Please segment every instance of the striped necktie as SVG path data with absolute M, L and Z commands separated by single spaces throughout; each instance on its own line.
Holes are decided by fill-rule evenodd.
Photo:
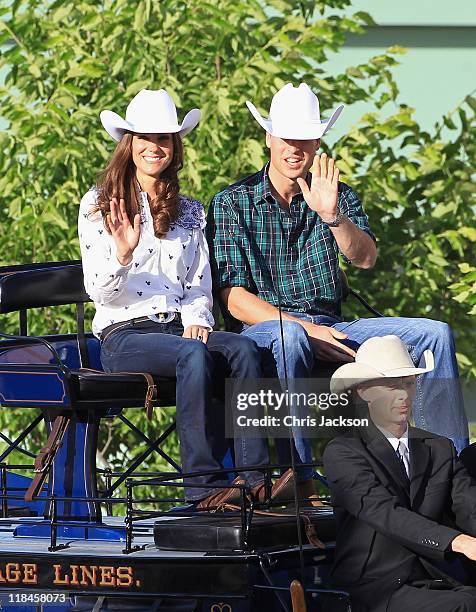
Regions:
M 406 447 L 400 440 L 399 442 L 396 451 L 396 453 L 400 463 L 405 476 L 407 479 L 409 478 L 407 470 L 406 462 L 405 461 L 404 456 L 407 451 Z

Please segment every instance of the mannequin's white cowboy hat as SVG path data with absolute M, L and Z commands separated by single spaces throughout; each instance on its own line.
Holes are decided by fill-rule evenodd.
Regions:
M 176 108 L 171 96 L 163 89 L 157 90 L 142 89 L 130 102 L 126 110 L 125 120 L 116 113 L 106 109 L 99 114 L 103 126 L 110 136 L 119 142 L 125 132 L 129 132 L 146 134 L 151 133 L 177 133 L 183 137 L 196 127 L 200 119 L 201 114 L 199 109 L 193 109 L 187 113 L 181 124 L 178 123 Z
M 406 377 L 429 372 L 434 369 L 434 357 L 432 351 L 428 349 L 424 353 L 425 367 L 415 367 L 413 362 L 404 343 L 394 334 L 381 337 L 374 337 L 367 340 L 360 346 L 356 353 L 355 362 L 346 364 L 338 368 L 331 377 L 330 386 L 332 392 L 338 393 L 357 386 L 366 382 L 378 379 Z
M 270 135 L 286 139 L 306 140 L 317 139 L 324 135 L 337 120 L 345 105 L 338 106 L 329 119 L 321 120 L 319 102 L 317 97 L 306 83 L 302 83 L 296 88 L 289 82 L 275 94 L 272 100 L 268 119 L 264 119 L 250 100 L 245 103 L 256 120 Z

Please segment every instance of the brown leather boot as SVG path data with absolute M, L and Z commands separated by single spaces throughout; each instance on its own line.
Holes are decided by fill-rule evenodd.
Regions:
M 225 504 L 239 504 L 241 499 L 241 489 L 233 487 L 228 488 L 220 489 L 220 491 L 209 496 L 200 501 L 196 506 L 197 509 L 210 511 L 213 512 L 221 510 Z M 244 485 L 246 484 L 245 480 L 238 476 L 232 481 L 231 485 Z
M 288 469 L 280 478 L 276 480 L 272 486 L 270 501 L 289 501 L 293 499 L 294 495 L 294 478 L 292 469 Z M 264 482 L 261 484 L 256 486 L 251 489 L 251 493 L 253 500 L 260 503 L 264 503 L 267 502 Z
M 288 469 L 272 486 L 270 502 L 280 501 L 290 503 L 294 501 L 294 479 L 292 469 Z M 320 501 L 316 491 L 315 484 L 313 478 L 297 483 L 297 492 L 299 501 L 301 506 L 310 507 L 319 507 L 325 505 Z M 266 502 L 265 488 L 264 483 L 255 487 L 251 491 L 252 498 L 257 502 L 262 503 Z
M 300 501 L 300 505 L 310 507 L 320 507 L 324 505 L 320 500 L 316 492 L 315 482 L 312 478 L 298 483 L 297 487 L 298 491 L 298 497 Z

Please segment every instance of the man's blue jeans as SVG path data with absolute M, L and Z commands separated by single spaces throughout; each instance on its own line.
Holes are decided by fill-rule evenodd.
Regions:
M 459 453 L 468 443 L 468 426 L 463 404 L 462 395 L 458 382 L 458 369 L 456 361 L 454 341 L 451 329 L 446 323 L 423 318 L 390 317 L 357 319 L 351 322 L 340 322 L 330 317 L 321 315 L 314 316 L 296 312 L 288 312 L 294 316 L 317 324 L 330 326 L 347 334 L 348 338 L 345 342 L 355 349 L 367 339 L 374 336 L 397 335 L 407 346 L 414 362 L 418 367 L 425 349 L 433 350 L 435 361 L 435 369 L 431 372 L 417 377 L 417 390 L 413 408 L 413 413 L 416 425 L 426 430 L 451 438 Z M 309 338 L 301 325 L 292 321 L 283 321 L 286 363 L 288 379 L 309 377 L 313 371 L 315 362 Z M 267 321 L 247 327 L 242 334 L 254 340 L 261 347 L 271 352 L 275 362 L 277 377 L 284 379 L 285 373 L 279 321 Z M 297 452 L 302 462 L 312 462 L 312 453 L 309 441 L 300 437 L 298 432 L 294 432 L 294 440 Z M 289 455 L 283 445 L 278 445 L 279 461 L 288 462 Z M 302 478 L 309 476 L 310 472 L 300 472 Z M 433 385 L 427 382 L 432 380 L 436 383 Z
M 163 324 L 150 321 L 118 330 L 106 338 L 101 347 L 101 360 L 105 371 L 124 371 L 147 372 L 160 377 L 176 377 L 176 420 L 180 446 L 182 467 L 184 472 L 196 472 L 217 470 L 221 468 L 214 452 L 214 441 L 223 436 L 223 431 L 215 431 L 220 420 L 213 412 L 212 394 L 217 379 L 225 377 L 261 379 L 261 357 L 258 347 L 249 339 L 234 333 L 215 331 L 210 334 L 207 345 L 198 340 L 182 338 L 183 326 L 177 321 Z M 252 487 L 264 481 L 264 475 L 258 471 L 247 471 L 246 466 L 269 464 L 267 440 L 260 438 L 235 438 L 234 444 L 236 465 L 246 468 L 240 473 Z M 186 479 L 185 484 L 196 485 L 185 488 L 185 499 L 192 501 L 199 500 L 221 490 L 212 486 L 217 484 L 222 485 L 229 483 L 225 477 L 205 475 Z M 199 485 L 208 485 L 207 489 Z

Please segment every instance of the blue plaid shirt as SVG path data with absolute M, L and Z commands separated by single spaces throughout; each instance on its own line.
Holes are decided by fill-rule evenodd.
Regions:
M 327 315 L 340 318 L 342 290 L 339 273 L 339 249 L 331 230 L 306 203 L 301 193 L 294 196 L 288 211 L 282 208 L 272 194 L 266 165 L 261 171 L 223 190 L 215 196 L 209 208 L 207 229 L 214 286 L 216 290 L 234 286 L 242 286 L 272 305 L 278 306 L 278 293 L 283 310 Z M 349 186 L 339 182 L 339 209 L 361 229 L 373 237 L 359 198 Z M 238 329 L 228 321 L 228 327 Z

